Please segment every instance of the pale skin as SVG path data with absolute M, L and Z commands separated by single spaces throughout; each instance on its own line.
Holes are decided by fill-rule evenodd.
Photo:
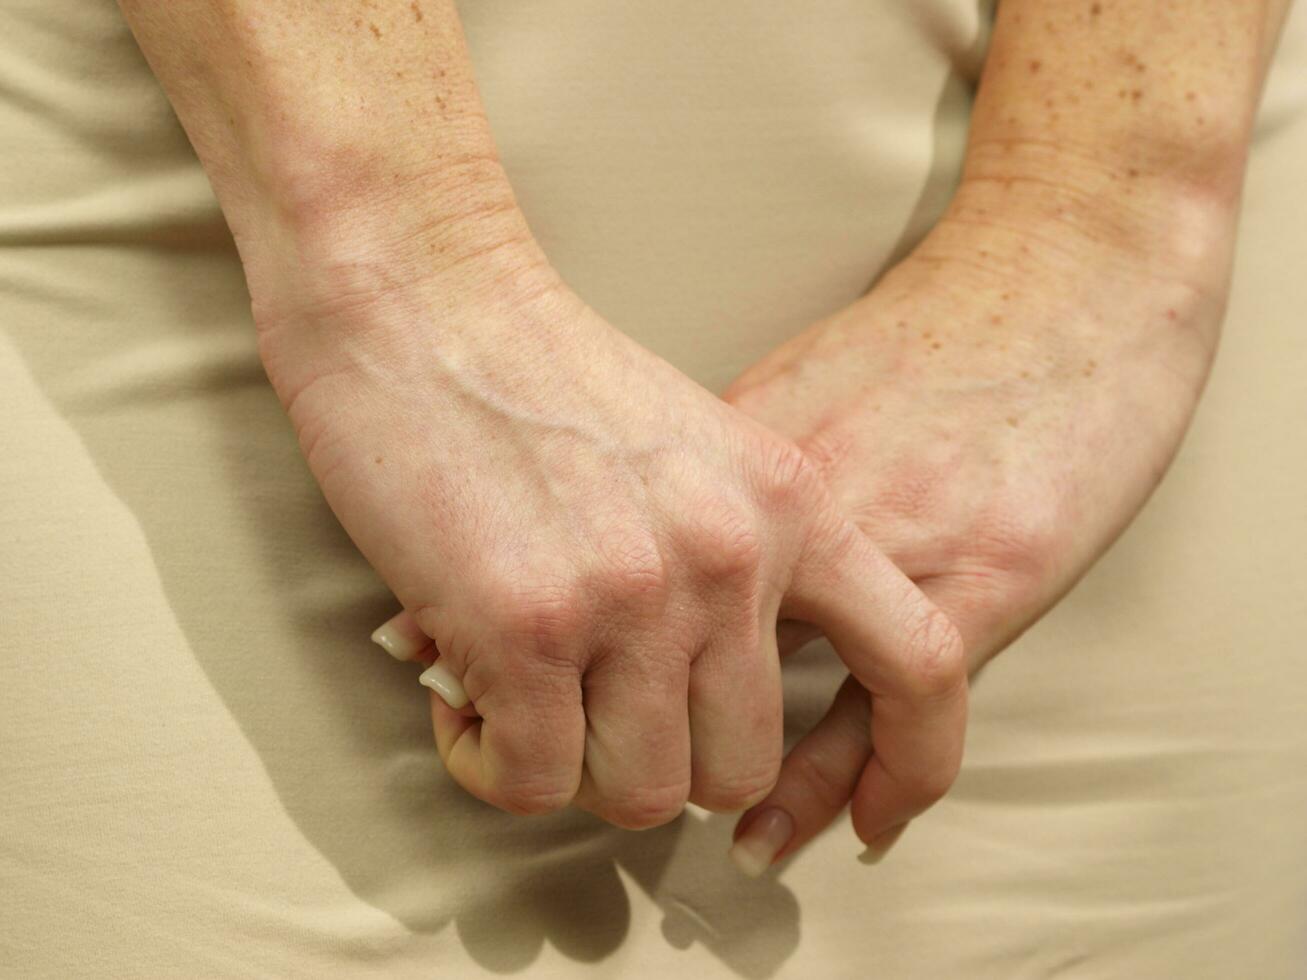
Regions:
M 521 814 L 577 805 L 630 828 L 671 820 L 688 800 L 723 811 L 744 809 L 737 855 L 754 871 L 801 847 L 851 803 L 855 832 L 877 852 L 949 788 L 961 761 L 968 675 L 1055 603 L 1125 527 L 1163 474 L 1183 435 L 1212 361 L 1224 309 L 1239 196 L 1254 111 L 1288 0 L 1003 0 L 973 120 L 963 181 L 943 221 L 866 296 L 762 359 L 719 400 L 603 322 L 552 270 L 517 208 L 480 106 L 453 4 L 431 0 L 327 0 L 269 5 L 256 0 L 120 0 L 126 16 L 195 145 L 234 233 L 249 283 L 263 360 L 329 504 L 363 552 L 473 701 L 458 712 L 431 695 L 436 744 L 453 777 L 481 799 Z M 825 720 L 782 761 L 778 655 L 820 633 L 828 637 L 852 674 Z

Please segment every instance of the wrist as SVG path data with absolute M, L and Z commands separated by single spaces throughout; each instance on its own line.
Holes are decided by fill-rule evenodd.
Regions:
M 1216 349 L 1227 299 L 1234 228 L 1233 215 L 1220 204 L 1182 190 L 1164 193 L 1155 188 L 1122 201 L 1096 192 L 1094 181 L 1110 178 L 1072 176 L 1065 167 L 1055 178 L 1009 169 L 1003 179 L 964 179 L 943 217 L 895 273 L 894 292 L 940 294 L 979 312 L 977 329 L 1002 338 L 1015 352 L 1026 346 L 1100 350 L 1084 356 L 1105 363 L 1107 351 L 1118 351 L 1141 363 L 1156 363 L 1195 380 L 1205 374 Z
M 1180 283 L 1222 300 L 1227 290 L 1239 197 L 1226 181 L 1196 182 L 1159 169 L 1110 157 L 1098 157 L 1039 140 L 972 141 L 961 183 L 943 220 L 985 228 L 999 246 L 1004 239 L 1041 246 L 1028 252 L 1073 274 L 1088 265 L 1113 267 L 1126 277 L 1157 278 Z
M 247 276 L 256 322 L 260 330 L 381 300 L 425 294 L 439 309 L 468 311 L 479 301 L 512 302 L 514 296 L 535 291 L 557 278 L 531 233 L 494 154 L 470 154 L 455 161 L 448 158 L 431 172 L 394 172 L 382 179 L 374 168 L 318 177 L 289 189 L 284 181 L 260 199 L 233 228 Z
M 1050 298 L 1075 296 L 1091 307 L 1111 307 L 1105 296 L 1152 296 L 1161 316 L 1184 323 L 1209 351 L 1215 347 L 1228 294 L 1238 205 L 1226 195 L 1129 168 L 1119 172 L 1103 161 L 1069 160 L 1063 150 L 1045 145 L 1011 145 L 970 154 L 966 174 L 944 215 L 913 255 L 927 262 L 946 262 L 977 287 L 1003 293 L 1014 289 L 1045 292 Z

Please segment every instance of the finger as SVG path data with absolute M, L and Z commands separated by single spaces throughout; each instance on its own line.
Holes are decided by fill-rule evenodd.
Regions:
M 766 867 L 801 848 L 838 818 L 852 798 L 860 776 L 871 758 L 870 695 L 851 676 L 840 688 L 830 709 L 817 725 L 795 745 L 785 759 L 775 790 L 738 820 L 731 855 L 745 872 L 759 875 Z M 782 620 L 777 631 L 782 658 L 810 641 L 821 632 L 808 624 Z M 907 827 L 902 823 L 874 839 L 861 859 L 868 864 L 878 861 Z M 951 612 L 958 603 L 933 580 L 919 584 L 933 602 Z
M 433 725 L 433 731 L 438 753 L 448 770 L 450 756 L 455 744 L 473 726 L 479 724 L 480 718 L 476 715 L 469 715 L 451 708 L 433 689 L 430 695 L 430 707 Z M 479 730 L 474 737 L 479 741 Z
M 794 745 L 784 760 L 776 785 L 766 798 L 746 812 L 737 823 L 731 857 L 742 870 L 754 877 L 762 873 L 774 862 L 803 846 L 836 819 L 847 805 L 871 751 L 870 696 L 851 676 L 840 688 L 830 708 L 816 726 Z
M 690 791 L 691 765 L 690 724 L 687 709 L 688 663 L 679 652 L 666 656 L 651 653 L 627 657 L 605 656 L 595 659 L 583 680 L 586 725 L 584 770 L 575 805 L 626 829 L 643 829 L 667 823 L 682 812 Z
M 478 717 L 474 706 L 470 704 L 460 682 L 444 668 L 432 670 L 440 654 L 437 646 L 422 630 L 412 615 L 402 610 L 371 633 L 371 639 L 399 661 L 418 663 L 425 668 L 418 681 L 437 692 L 452 707 L 465 717 Z
M 419 683 L 433 690 L 452 709 L 457 711 L 467 706 L 470 701 L 461 681 L 446 665 L 442 660 L 436 659 L 419 675 Z
M 731 632 L 723 632 L 695 659 L 690 669 L 689 711 L 692 742 L 692 786 L 690 800 L 710 810 L 733 813 L 749 806 L 769 792 L 778 777 L 783 749 L 783 715 L 781 675 L 776 640 L 774 611 L 761 623 L 753 622 Z
M 428 667 L 437 659 L 438 652 L 434 643 L 422 630 L 413 617 L 404 609 L 374 630 L 370 638 L 395 659 L 404 662 L 416 662 Z
M 967 709 L 967 678 L 962 640 L 948 618 L 859 531 L 841 518 L 832 517 L 817 536 L 797 569 L 788 600 L 796 616 L 821 628 L 860 684 L 870 693 L 873 755 L 859 778 L 853 801 L 854 828 L 866 843 L 923 811 L 941 797 L 956 777 L 961 761 Z
M 495 688 L 472 701 L 476 716 L 455 710 L 433 689 L 431 697 L 432 722 L 438 750 L 450 775 L 469 792 L 485 802 L 516 814 L 550 813 L 568 805 L 576 795 L 580 783 L 585 743 L 585 719 L 581 702 L 580 680 L 577 670 L 528 662 L 527 658 L 505 655 L 497 666 Z M 435 662 L 454 675 L 453 666 L 442 658 Z
M 907 827 L 907 822 L 896 826 L 886 831 L 868 843 L 865 850 L 859 857 L 859 861 L 864 864 L 873 865 L 878 864 L 900 838 Z
M 466 693 L 461 682 L 439 658 L 439 653 L 434 644 L 415 656 L 414 660 L 425 664 L 426 668 L 419 677 L 419 682 L 430 689 L 457 714 L 466 718 L 476 718 L 480 717 L 476 707 Z
M 950 696 L 927 706 L 893 698 L 873 698 L 871 725 L 872 756 L 860 775 L 851 804 L 853 826 L 860 839 L 872 847 L 886 833 L 914 818 L 943 797 L 955 780 L 961 764 L 966 720 L 967 689 L 965 680 Z
M 412 660 L 433 642 L 421 629 L 413 618 L 406 610 L 402 610 L 371 633 L 371 639 L 397 660 L 404 661 Z

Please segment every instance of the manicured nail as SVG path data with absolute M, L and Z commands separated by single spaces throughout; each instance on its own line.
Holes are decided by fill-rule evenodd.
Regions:
M 788 844 L 794 833 L 794 824 L 790 815 L 782 809 L 771 807 L 760 812 L 748 825 L 746 830 L 734 843 L 729 852 L 731 858 L 742 872 L 751 877 L 759 877 L 770 867 L 776 855 Z
M 419 676 L 420 683 L 434 690 L 451 709 L 458 710 L 468 704 L 469 700 L 461 682 L 438 659 Z
M 885 831 L 871 842 L 859 856 L 859 861 L 866 865 L 874 865 L 879 863 L 906 829 L 907 824 L 904 823 Z
M 431 640 L 421 633 L 413 619 L 405 613 L 401 612 L 384 623 L 371 634 L 371 639 L 398 661 L 410 661 L 419 652 L 431 643 Z

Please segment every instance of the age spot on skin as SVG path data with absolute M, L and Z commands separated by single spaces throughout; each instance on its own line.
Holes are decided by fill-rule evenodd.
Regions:
M 382 33 L 378 26 L 374 23 L 370 23 L 369 28 L 372 34 L 379 40 L 383 37 Z
M 1042 62 L 1039 60 L 1031 60 L 1029 63 L 1029 69 L 1032 74 L 1037 73 L 1042 69 Z
M 383 456 L 377 455 L 374 460 L 376 464 L 383 464 Z
M 1090 16 L 1096 18 L 1102 14 L 1102 7 L 1101 3 L 1095 2 L 1090 6 Z
M 415 22 L 421 22 L 424 18 L 423 12 L 417 0 L 412 0 L 410 7 L 414 16 Z
M 990 320 L 991 324 L 996 325 L 1002 325 L 1004 321 L 1002 317 L 998 315 L 991 315 Z
M 1096 360 L 1090 359 L 1087 364 L 1084 370 L 1084 375 L 1088 377 L 1092 376 L 1097 368 Z
M 1009 416 L 1006 420 L 1007 424 L 1011 427 L 1016 428 L 1019 424 L 1018 419 L 1014 416 Z

